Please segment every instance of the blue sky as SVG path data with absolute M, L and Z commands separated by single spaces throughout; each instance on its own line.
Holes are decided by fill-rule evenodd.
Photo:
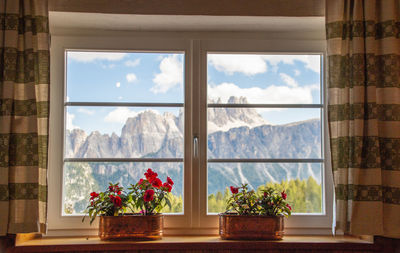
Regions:
M 184 54 L 154 53 L 83 52 L 82 52 L 67 51 L 67 89 L 66 100 L 73 102 L 161 102 L 184 103 L 184 72 Z M 216 101 L 219 97 L 224 104 L 230 96 L 245 96 L 249 103 L 286 103 L 305 104 L 320 103 L 320 70 L 319 55 L 244 55 L 208 54 L 208 93 L 209 101 Z M 147 108 L 107 107 L 67 107 L 67 129 L 80 128 L 89 133 L 95 130 L 109 134 L 113 132 L 119 135 L 122 127 L 128 117 L 132 117 Z M 275 124 L 282 124 L 319 117 L 320 109 L 257 109 L 268 123 Z M 166 111 L 178 114 L 180 108 L 151 108 L 161 113 Z

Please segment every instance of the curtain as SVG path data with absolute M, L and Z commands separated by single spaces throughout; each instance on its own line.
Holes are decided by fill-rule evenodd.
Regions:
M 49 34 L 47 0 L 0 0 L 1 29 L 0 34 L 1 43 L 0 54 L 0 188 L 0 235 L 11 233 L 45 232 L 47 201 L 47 157 L 48 135 L 49 95 Z
M 326 22 L 328 78 L 328 117 L 330 132 L 332 163 L 336 197 L 336 227 L 349 234 L 368 235 L 380 235 L 400 238 L 400 19 L 400 0 L 335 0 L 326 2 Z

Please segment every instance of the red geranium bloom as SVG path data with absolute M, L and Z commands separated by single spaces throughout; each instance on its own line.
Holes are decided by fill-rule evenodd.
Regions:
M 122 205 L 122 201 L 120 197 L 118 196 L 117 195 L 114 199 L 114 205 L 118 207 L 121 207 Z
M 122 201 L 120 197 L 119 196 L 109 195 L 110 200 L 112 201 L 115 206 L 120 207 L 121 207 L 122 203 Z
M 91 198 L 90 199 L 92 200 L 97 197 L 99 196 L 99 194 L 95 192 L 91 192 L 93 193 L 90 193 Z
M 171 192 L 172 188 L 172 186 L 168 183 L 167 182 L 163 184 L 162 187 L 164 188 L 169 192 Z
M 138 183 L 140 185 L 144 182 L 143 178 L 142 180 L 141 178 Z
M 118 195 L 121 194 L 120 187 L 116 185 L 114 186 L 109 186 L 109 191 L 117 193 Z
M 156 177 L 157 179 L 158 174 L 154 172 L 149 168 L 145 174 L 143 175 L 145 175 L 147 180 L 151 183 Z
M 148 191 L 147 189 L 144 195 L 144 201 L 147 202 L 152 201 L 154 198 L 154 190 L 150 189 Z
M 264 197 L 267 197 L 268 195 L 268 193 L 266 192 L 264 192 Z
M 231 186 L 230 185 L 230 189 L 232 193 L 233 194 L 237 194 L 239 189 L 235 187 Z
M 118 196 L 111 195 L 107 196 L 111 199 L 111 202 L 113 202 L 114 206 L 120 207 L 122 205 L 122 201 L 120 197 Z
M 290 209 L 288 210 L 292 210 L 291 206 L 289 204 L 285 205 Z
M 167 183 L 172 186 L 174 185 L 174 183 L 170 177 L 167 177 Z
M 284 200 L 286 200 L 287 196 L 287 195 L 284 190 L 283 192 L 282 190 L 281 195 Z
M 152 186 L 158 188 L 160 188 L 162 185 L 162 181 L 158 178 L 154 178 L 152 182 Z

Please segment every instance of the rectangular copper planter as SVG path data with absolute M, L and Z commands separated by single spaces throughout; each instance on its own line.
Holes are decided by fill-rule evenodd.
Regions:
M 158 214 L 156 215 L 148 215 L 150 216 L 136 215 L 112 216 L 100 216 L 99 231 L 99 236 L 101 240 L 158 240 L 162 238 L 163 230 L 163 215 Z
M 222 239 L 241 240 L 279 240 L 283 238 L 284 230 L 284 217 L 282 216 L 275 217 L 269 216 L 245 216 L 230 214 L 219 214 L 219 234 Z

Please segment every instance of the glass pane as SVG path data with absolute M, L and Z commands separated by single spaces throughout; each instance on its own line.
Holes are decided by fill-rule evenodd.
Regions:
M 183 158 L 184 142 L 184 115 L 183 108 L 160 108 L 120 107 L 88 107 L 67 106 L 66 111 L 65 157 L 70 158 L 136 158 L 145 157 L 168 158 Z
M 320 109 L 275 109 L 233 108 L 208 108 L 208 158 L 321 158 L 321 130 Z
M 321 103 L 320 85 L 321 55 L 284 55 L 250 54 L 208 54 L 207 76 L 208 84 L 208 103 L 230 103 L 239 104 L 243 103 L 264 104 L 317 104 Z
M 322 213 L 322 188 L 321 183 L 322 177 L 321 173 L 322 169 L 322 165 L 318 163 L 208 163 L 208 213 L 217 213 L 226 211 L 226 201 L 230 195 L 229 186 L 239 186 L 243 183 L 247 183 L 250 189 L 259 190 L 266 185 L 271 186 L 280 191 L 284 190 L 287 192 L 288 200 L 292 207 L 294 213 Z
M 110 182 L 115 183 L 119 182 L 124 187 L 129 187 L 130 184 L 135 184 L 140 178 L 144 178 L 144 174 L 147 168 L 152 168 L 158 175 L 161 180 L 165 182 L 168 175 L 174 182 L 171 199 L 172 209 L 164 208 L 163 213 L 183 213 L 183 163 L 133 163 L 111 162 L 106 163 L 88 162 L 67 162 L 64 164 L 63 189 L 63 215 L 78 214 L 82 214 L 89 202 L 90 192 L 95 191 L 105 191 Z
M 122 52 L 67 51 L 66 56 L 67 66 L 66 73 L 67 85 L 66 89 L 67 93 L 67 100 L 71 102 L 161 102 L 184 103 L 184 54 L 180 53 L 138 53 Z

